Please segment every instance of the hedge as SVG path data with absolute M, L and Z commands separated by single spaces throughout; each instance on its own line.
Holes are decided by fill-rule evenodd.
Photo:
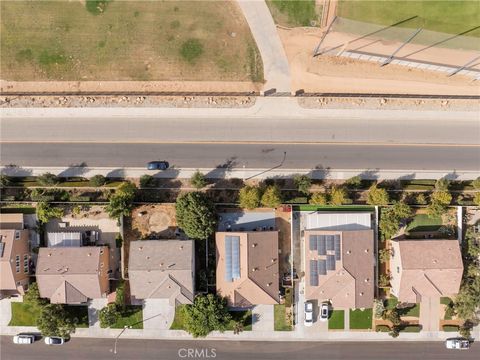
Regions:
M 387 325 L 377 325 L 375 329 L 376 332 L 390 332 L 391 330 L 391 328 Z
M 296 197 L 289 200 L 283 202 L 286 204 L 308 204 L 308 198 L 306 197 Z
M 442 330 L 446 332 L 455 332 L 459 331 L 459 326 L 457 325 L 443 325 Z

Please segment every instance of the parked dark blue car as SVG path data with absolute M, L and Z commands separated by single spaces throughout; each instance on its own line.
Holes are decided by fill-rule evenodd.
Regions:
M 169 168 L 169 163 L 166 161 L 152 161 L 147 164 L 147 169 L 150 170 L 165 170 Z

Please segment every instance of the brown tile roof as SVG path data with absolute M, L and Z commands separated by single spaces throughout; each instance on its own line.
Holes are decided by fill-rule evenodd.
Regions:
M 257 232 L 216 232 L 217 261 L 217 269 L 216 278 L 217 292 L 222 296 L 226 297 L 230 306 L 239 307 L 248 307 L 259 304 L 277 304 L 279 301 L 279 270 L 278 247 L 278 231 L 259 231 Z M 238 236 L 240 245 L 240 277 L 231 281 L 226 280 L 225 247 L 225 236 Z
M 373 230 L 341 231 L 305 231 L 304 235 L 305 237 L 305 298 L 311 300 L 316 299 L 320 301 L 330 300 L 333 306 L 340 308 L 368 308 L 372 306 L 374 295 L 374 235 Z M 309 241 L 310 235 L 340 235 L 341 254 L 340 259 L 335 261 L 335 270 L 328 270 L 326 275 L 319 275 L 319 279 L 318 286 L 310 285 L 310 271 L 309 264 L 310 260 L 315 260 L 324 259 L 326 255 L 319 255 L 317 250 L 310 250 L 309 245 Z
M 400 240 L 393 241 L 394 256 L 399 256 L 401 264 L 399 277 L 400 279 L 398 288 L 393 289 L 400 301 L 412 303 L 418 301 L 417 294 L 423 297 L 436 297 L 454 295 L 458 293 L 463 273 L 463 265 L 460 248 L 458 240 L 432 239 Z M 391 271 L 394 276 L 397 269 L 392 268 Z
M 79 303 L 84 302 L 88 299 L 92 299 L 105 297 L 108 292 L 108 280 L 109 256 L 107 247 L 65 247 L 63 248 L 40 248 L 38 256 L 36 271 L 36 276 L 41 296 L 50 299 L 52 303 Z
M 1 253 L 0 262 L 0 290 L 17 290 L 17 281 L 22 280 L 26 280 L 29 276 L 24 272 L 23 259 L 24 255 L 29 253 L 28 241 L 29 237 L 29 230 L 14 230 L 0 229 L 0 249 Z M 15 256 L 20 255 L 20 273 L 16 272 Z M 16 241 L 15 237 L 16 232 L 19 237 Z
M 22 230 L 24 227 L 24 219 L 23 214 L 19 214 L 15 213 L 14 214 L 4 213 L 0 213 L 0 229 L 17 230 Z
M 194 240 L 145 240 L 143 241 L 131 241 L 130 247 L 128 273 L 130 286 L 131 295 L 138 299 L 159 298 L 168 298 L 173 306 L 175 302 L 182 303 L 192 303 L 194 295 Z

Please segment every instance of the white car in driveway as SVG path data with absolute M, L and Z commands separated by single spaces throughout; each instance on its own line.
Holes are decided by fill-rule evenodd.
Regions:
M 329 304 L 325 302 L 321 304 L 320 309 L 320 321 L 322 321 L 323 322 L 328 320 L 329 310 Z
M 59 337 L 51 336 L 53 337 L 45 337 L 44 342 L 45 340 L 45 344 L 50 345 L 63 345 L 65 342 L 63 338 Z
M 304 314 L 305 312 L 304 319 L 304 325 L 308 327 L 312 326 L 313 324 L 313 303 L 309 301 L 306 301 L 304 305 Z
M 449 349 L 465 350 L 470 348 L 470 342 L 468 339 L 462 338 L 451 338 L 446 340 L 446 348 Z

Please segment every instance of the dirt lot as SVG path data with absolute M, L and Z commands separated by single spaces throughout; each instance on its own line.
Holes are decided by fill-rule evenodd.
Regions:
M 21 1 L 1 1 L 1 71 L 3 79 L 22 81 L 29 80 L 76 80 L 80 81 L 97 80 L 217 80 L 262 81 L 263 71 L 258 51 L 247 24 L 235 1 L 177 1 L 108 1 L 101 12 L 86 6 L 84 1 Z M 187 40 L 196 40 L 194 45 Z
M 134 209 L 131 216 L 131 228 L 129 231 L 132 239 L 138 240 L 141 239 L 153 238 L 158 239 L 174 239 L 175 237 L 176 222 L 175 215 L 175 206 L 172 204 L 163 204 L 161 205 L 143 205 Z
M 288 30 L 279 28 L 278 31 L 289 60 L 292 77 L 292 89 L 303 89 L 307 92 L 349 92 L 398 93 L 470 95 L 480 93 L 480 85 L 471 78 L 460 76 L 446 77 L 445 74 L 429 71 L 406 68 L 402 66 L 392 65 L 381 67 L 377 64 L 331 56 L 320 56 L 313 59 L 312 54 L 321 37 L 322 30 L 313 28 L 299 28 Z M 459 63 L 464 60 L 474 58 L 473 53 L 458 50 L 444 49 L 435 55 L 432 49 L 421 60 L 432 59 L 432 56 L 437 56 L 443 59 L 447 54 L 452 63 Z M 330 37 L 331 46 L 340 44 L 347 39 Z M 412 53 L 414 48 L 404 50 Z M 396 46 L 392 43 L 391 48 Z

